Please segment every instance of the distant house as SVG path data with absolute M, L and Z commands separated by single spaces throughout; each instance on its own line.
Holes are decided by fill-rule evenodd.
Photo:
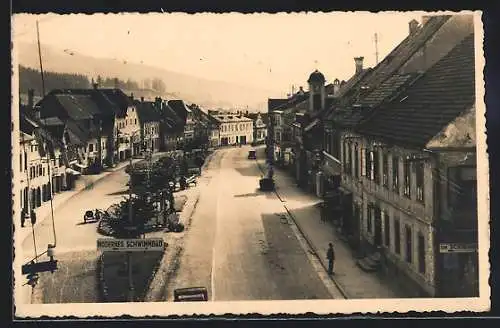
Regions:
M 175 150 L 178 145 L 184 138 L 184 122 L 168 104 L 168 102 L 163 100 L 159 97 L 154 100 L 155 107 L 159 112 L 161 121 L 160 122 L 160 150 L 166 151 Z
M 174 110 L 175 114 L 182 120 L 183 126 L 183 138 L 186 140 L 193 139 L 195 134 L 195 121 L 191 109 L 187 106 L 183 100 L 169 100 L 167 103 L 170 108 Z
M 160 148 L 160 123 L 161 119 L 160 112 L 156 107 L 154 102 L 146 101 L 143 99 L 140 101 L 135 100 L 134 103 L 137 110 L 138 116 L 140 122 L 141 130 L 141 141 L 144 150 L 147 150 L 153 152 L 158 152 Z
M 141 154 L 141 148 L 140 123 L 138 117 L 136 108 L 134 104 L 134 100 L 133 95 L 129 96 L 119 89 L 99 89 L 99 91 L 105 95 L 111 101 L 118 106 L 122 115 L 117 117 L 115 123 L 115 135 L 117 142 L 118 161 L 121 161 Z
M 212 116 L 215 120 L 219 128 L 219 137 L 218 146 L 225 146 L 233 144 L 245 144 L 253 142 L 253 121 L 249 118 L 246 117 L 241 114 L 220 114 Z
M 61 156 L 61 150 L 63 146 L 60 142 L 45 129 L 39 119 L 35 116 L 32 108 L 25 106 L 21 106 L 19 114 L 20 136 L 19 171 L 15 171 L 14 175 L 19 177 L 20 187 L 19 185 L 20 208 L 24 209 L 25 213 L 29 213 L 29 210 L 38 208 L 51 199 L 54 194 L 72 187 L 72 183 L 73 177 L 67 172 L 73 170 L 67 169 Z
M 268 113 L 250 113 L 246 112 L 245 117 L 252 119 L 254 127 L 253 139 L 255 143 L 264 143 L 267 137 L 268 129 Z

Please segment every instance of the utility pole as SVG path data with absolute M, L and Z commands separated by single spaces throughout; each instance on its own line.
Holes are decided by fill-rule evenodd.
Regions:
M 379 56 L 378 49 L 378 35 L 376 32 L 374 36 L 375 48 L 376 64 L 380 63 L 379 62 L 379 61 L 378 54 Z
M 39 61 L 41 74 L 42 84 L 42 97 L 46 96 L 45 95 L 45 87 L 44 74 L 42 62 L 41 48 L 40 43 L 39 28 L 39 24 L 37 19 L 36 23 L 37 37 L 38 47 Z

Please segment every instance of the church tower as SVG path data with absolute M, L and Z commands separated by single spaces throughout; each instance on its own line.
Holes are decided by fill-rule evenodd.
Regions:
M 323 74 L 317 70 L 313 71 L 308 79 L 309 87 L 309 112 L 318 111 L 324 109 L 325 105 L 326 92 L 325 87 L 325 78 Z

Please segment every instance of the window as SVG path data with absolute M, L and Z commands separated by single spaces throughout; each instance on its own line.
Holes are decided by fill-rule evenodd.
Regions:
M 354 149 L 354 176 L 358 178 L 359 178 L 360 173 L 359 166 L 359 150 L 358 145 L 356 142 Z
M 416 164 L 416 170 L 415 168 L 416 174 L 416 178 L 417 200 L 423 203 L 424 201 L 424 164 L 423 162 L 419 162 L 417 163 Z
M 25 151 L 24 156 L 24 171 L 28 170 L 27 169 L 27 154 Z
M 365 152 L 366 158 L 365 162 L 366 166 L 367 178 L 373 181 L 375 177 L 374 166 L 374 153 L 372 150 L 368 150 Z
M 379 171 L 380 164 L 379 155 L 379 151 L 376 150 L 372 152 L 373 156 L 373 160 L 372 164 L 373 170 L 373 180 L 376 182 L 374 183 L 380 184 L 380 169 Z
M 418 254 L 419 268 L 419 272 L 423 274 L 424 274 L 426 270 L 425 255 L 425 239 L 422 233 L 419 233 L 418 238 Z
M 137 119 L 134 119 L 134 124 L 137 124 Z
M 406 250 L 405 248 L 406 253 L 405 258 L 408 263 L 411 263 L 412 261 L 412 233 L 411 228 L 407 225 L 405 228 L 405 232 Z
M 352 169 L 351 154 L 352 150 L 351 145 L 350 143 L 346 142 L 344 146 L 345 148 L 345 173 L 349 175 L 353 174 L 352 173 Z
M 361 170 L 361 176 L 365 176 L 367 175 L 366 166 L 366 149 L 361 148 L 361 156 L 360 154 L 361 160 L 361 164 L 360 162 Z
M 390 219 L 389 215 L 387 211 L 384 211 L 384 242 L 386 247 L 389 247 L 390 245 Z
M 374 210 L 373 205 L 369 204 L 368 203 L 367 209 L 367 232 L 371 233 L 372 231 L 373 211 Z
M 38 167 L 38 172 L 39 170 L 38 176 L 40 176 L 44 175 L 43 172 L 43 168 L 41 164 L 39 164 Z
M 404 162 L 403 168 L 404 186 L 404 194 L 406 197 L 411 198 L 411 163 L 407 158 Z
M 20 172 L 24 171 L 23 170 L 23 155 L 21 154 L 19 155 L 20 163 Z
M 94 150 L 94 144 L 90 143 L 92 144 L 89 144 L 89 152 L 93 152 Z
M 342 152 L 342 162 L 344 169 L 345 172 L 348 173 L 346 172 L 347 168 L 347 142 L 344 141 L 343 143 Z
M 401 244 L 400 237 L 400 224 L 399 219 L 394 218 L 394 237 L 395 253 L 400 254 L 400 248 Z
M 392 183 L 393 191 L 399 194 L 399 159 L 397 156 L 393 156 L 392 159 Z
M 384 187 L 388 188 L 389 184 L 388 180 L 389 169 L 388 164 L 388 154 L 386 153 L 382 153 L 382 183 Z

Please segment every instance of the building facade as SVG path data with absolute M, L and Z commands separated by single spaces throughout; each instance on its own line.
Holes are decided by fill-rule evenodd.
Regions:
M 218 114 L 211 117 L 217 121 L 219 130 L 219 139 L 218 146 L 224 146 L 238 144 L 248 144 L 253 142 L 253 121 L 246 117 L 241 114 Z

